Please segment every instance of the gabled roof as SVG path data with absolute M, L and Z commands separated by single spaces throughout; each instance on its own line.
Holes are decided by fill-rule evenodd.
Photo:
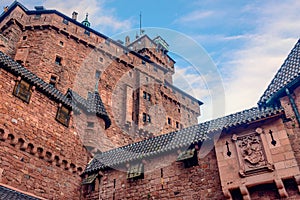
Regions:
M 258 103 L 258 105 L 269 105 L 280 97 L 285 95 L 285 89 L 288 88 L 295 86 L 300 80 L 300 40 L 298 40 L 298 41 L 286 59 L 265 91 L 261 97 Z
M 35 197 L 27 195 L 28 194 L 24 194 L 18 191 L 5 187 L 1 185 L 0 186 L 0 199 L 3 200 L 40 200 L 40 198 Z
M 88 92 L 88 97 L 89 98 L 85 99 L 78 94 L 74 91 L 70 89 L 68 89 L 68 91 L 66 95 L 68 98 L 72 99 L 73 103 L 79 107 L 80 107 L 86 111 L 87 113 L 96 114 L 100 117 L 104 119 L 105 123 L 105 128 L 107 128 L 111 125 L 111 121 L 108 115 L 101 98 L 99 92 L 97 91 L 92 92 Z
M 115 166 L 125 163 L 134 161 L 164 153 L 188 147 L 192 144 L 201 142 L 209 138 L 209 134 L 245 124 L 249 124 L 261 120 L 283 114 L 283 108 L 270 108 L 260 109 L 255 107 L 253 108 L 236 113 L 209 121 L 177 131 L 155 137 L 121 147 L 96 155 L 92 161 L 87 166 L 84 173 L 89 173 Z
M 90 113 L 96 113 L 100 117 L 104 119 L 106 128 L 110 126 L 111 122 L 105 109 L 104 105 L 98 92 L 93 93 L 95 94 L 89 93 L 88 99 L 86 100 L 79 95 L 75 92 L 69 89 L 66 95 L 62 93 L 54 87 L 40 78 L 36 75 L 24 67 L 2 52 L 0 50 L 0 67 L 16 76 L 20 76 L 24 80 L 32 85 L 36 86 L 36 89 L 47 96 L 55 101 L 64 105 L 70 108 L 76 112 L 80 112 L 79 107 L 81 106 L 85 112 Z

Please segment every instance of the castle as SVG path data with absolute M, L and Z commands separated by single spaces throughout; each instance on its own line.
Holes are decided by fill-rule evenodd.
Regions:
M 83 22 L 78 22 L 76 11 L 69 17 L 57 11 L 38 6 L 33 10 L 29 10 L 19 3 L 15 2 L 0 15 L 0 91 L 1 95 L 0 114 L 0 197 L 6 199 L 262 199 L 299 198 L 300 184 L 299 112 L 300 102 L 299 76 L 300 70 L 300 40 L 295 46 L 260 99 L 256 107 L 206 122 L 198 124 L 197 120 L 202 102 L 174 86 L 172 76 L 175 72 L 174 66 L 175 62 L 168 54 L 168 43 L 159 36 L 153 39 L 146 35 L 142 35 L 131 41 L 129 37 L 125 37 L 125 44 L 114 40 L 92 29 L 87 16 Z

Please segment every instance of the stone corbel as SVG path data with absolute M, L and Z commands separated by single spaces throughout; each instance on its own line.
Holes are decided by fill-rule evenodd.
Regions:
M 281 179 L 276 179 L 275 181 L 274 179 L 277 188 L 278 190 L 278 192 L 281 198 L 285 198 L 289 196 L 288 195 L 283 183 Z
M 232 196 L 229 190 L 228 189 L 224 189 L 226 190 L 223 190 L 223 193 L 226 199 L 228 200 L 232 200 Z
M 241 193 L 243 197 L 243 200 L 251 200 L 251 198 L 248 190 L 246 186 L 245 185 L 241 185 L 239 188 Z
M 300 173 L 299 175 L 295 175 L 294 178 L 298 188 L 298 192 L 300 192 Z

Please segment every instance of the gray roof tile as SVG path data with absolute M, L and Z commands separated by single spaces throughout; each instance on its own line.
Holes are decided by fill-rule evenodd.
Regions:
M 281 90 L 287 87 L 292 86 L 299 79 L 300 75 L 300 40 L 298 40 L 298 41 L 278 71 L 266 90 L 265 91 L 261 97 L 258 103 L 259 105 L 263 105 L 267 103 L 267 101 L 274 97 L 275 96 L 279 94 L 277 93 L 284 92 Z
M 31 84 L 36 86 L 36 89 L 40 91 L 47 96 L 52 97 L 56 101 L 65 105 L 71 108 L 76 112 L 80 112 L 79 107 L 81 107 L 84 111 L 88 112 L 96 113 L 100 117 L 104 119 L 106 128 L 110 126 L 111 122 L 105 108 L 100 96 L 98 92 L 90 93 L 88 99 L 86 100 L 79 95 L 75 92 L 69 89 L 66 95 L 62 94 L 61 92 L 51 85 L 43 80 L 33 73 L 0 51 L 0 67 L 10 72 L 16 76 L 21 76 L 21 78 L 27 81 Z M 70 99 L 65 97 L 72 94 Z
M 84 173 L 88 173 L 109 167 L 115 166 L 124 163 L 148 157 L 178 149 L 187 147 L 194 143 L 198 143 L 208 138 L 208 134 L 244 124 L 253 122 L 257 120 L 261 120 L 271 116 L 280 115 L 283 113 L 283 108 L 268 108 L 260 109 L 256 107 L 236 113 L 209 121 L 177 131 L 155 137 L 131 144 L 118 148 L 96 155 L 92 161 L 87 166 Z
M 0 200 L 39 200 L 39 198 L 33 197 L 19 192 L 8 188 L 3 186 L 0 186 Z

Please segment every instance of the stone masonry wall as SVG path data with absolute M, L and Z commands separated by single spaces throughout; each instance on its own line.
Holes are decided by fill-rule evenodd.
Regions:
M 16 77 L 1 69 L 0 74 L 1 83 L 0 84 L 0 146 L 0 167 L 3 171 L 1 179 L 3 183 L 48 199 L 78 199 L 81 179 L 79 175 L 82 172 L 90 158 L 87 150 L 83 147 L 80 139 L 73 126 L 73 117 L 71 117 L 70 127 L 66 127 L 55 120 L 58 104 L 54 102 L 36 90 L 33 92 L 29 103 L 26 103 L 13 95 Z
M 179 162 L 175 162 L 177 155 L 175 152 L 158 158 L 146 159 L 145 164 L 145 173 L 143 179 L 133 180 L 126 180 L 126 169 L 121 167 L 117 170 L 114 169 L 103 172 L 103 177 L 101 177 L 99 186 L 100 190 L 100 195 L 94 195 L 104 200 L 113 199 L 119 200 L 124 199 L 159 199 L 163 200 L 174 199 L 190 200 L 201 199 L 224 199 L 221 188 L 216 159 L 214 151 L 211 151 L 208 155 L 203 158 L 199 159 L 199 166 L 196 166 L 188 168 L 184 168 L 183 163 Z

